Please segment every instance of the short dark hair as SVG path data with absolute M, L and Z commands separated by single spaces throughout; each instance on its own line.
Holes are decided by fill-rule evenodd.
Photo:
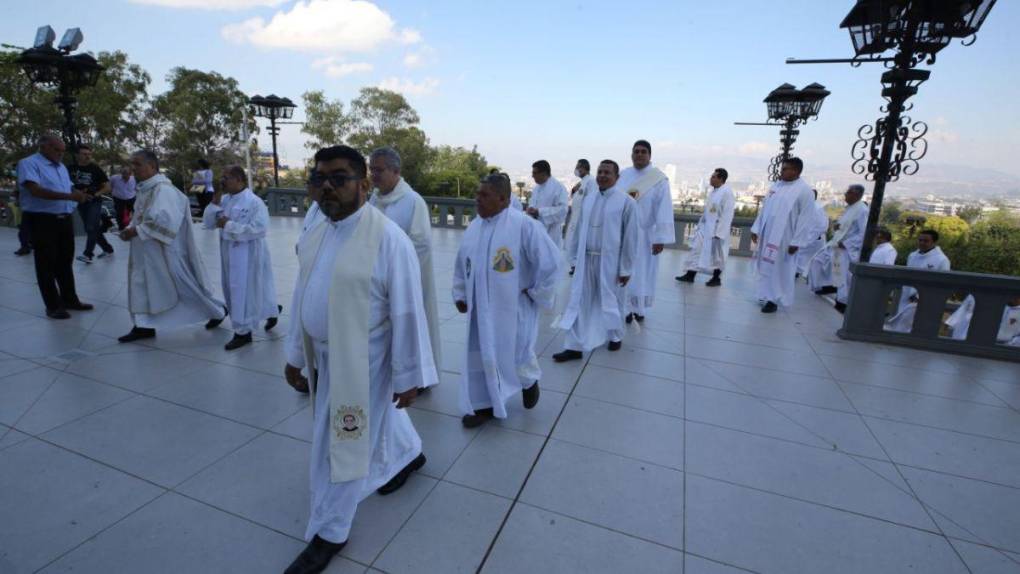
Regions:
M 600 166 L 602 164 L 608 164 L 613 166 L 615 172 L 618 176 L 620 172 L 618 163 L 610 159 L 605 159 L 600 162 Z
M 728 178 L 728 171 L 723 168 L 715 168 L 714 173 L 724 182 L 726 182 Z
M 93 149 L 91 145 L 84 143 L 82 143 L 77 145 L 76 151 L 88 150 L 90 151 Z
M 206 159 L 202 158 L 199 158 L 196 163 L 199 167 L 204 170 L 205 169 L 209 169 L 210 168 L 210 164 Z
M 151 150 L 147 149 L 142 149 L 133 153 L 132 156 L 138 156 L 144 161 L 154 166 L 157 171 L 159 170 L 159 160 L 157 154 Z
M 590 162 L 586 159 L 582 159 L 577 160 L 577 165 L 581 166 L 585 169 L 590 171 L 591 167 L 590 166 Z
M 508 175 L 501 173 L 491 173 L 481 179 L 481 185 L 485 185 L 493 187 L 500 195 L 509 199 L 511 192 L 511 183 Z
M 796 168 L 799 174 L 803 171 L 803 161 L 798 157 L 791 157 L 782 161 L 782 164 L 788 164 Z
M 363 155 L 358 151 L 350 146 L 342 145 L 336 145 L 320 149 L 314 154 L 314 163 L 326 162 L 338 159 L 344 159 L 349 162 L 355 174 L 359 177 L 363 178 L 367 176 L 367 164 Z
M 532 164 L 532 167 L 542 173 L 551 175 L 551 167 L 548 161 L 544 160 L 538 160 Z
M 937 243 L 939 240 L 939 234 L 936 230 L 928 228 L 930 229 L 925 229 L 920 232 L 919 235 L 927 235 L 931 237 L 933 241 Z
M 245 170 L 241 166 L 237 165 L 231 165 L 226 169 L 225 174 L 227 176 L 232 177 L 245 182 L 247 181 L 247 176 Z
M 648 151 L 651 155 L 652 149 L 651 144 L 647 140 L 639 139 L 632 145 L 632 149 L 639 146 L 645 147 Z
M 879 227 L 875 232 L 875 238 L 881 237 L 888 241 L 892 241 L 892 233 L 888 228 L 884 227 Z

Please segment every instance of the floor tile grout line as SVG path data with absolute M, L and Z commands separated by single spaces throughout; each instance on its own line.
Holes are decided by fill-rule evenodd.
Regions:
M 751 574 L 762 574 L 761 572 L 726 562 L 722 560 L 695 553 L 684 551 L 685 557 L 689 554 L 700 559 L 722 565 L 734 569 Z
M 388 547 L 404 528 L 411 519 L 421 508 L 443 480 L 431 477 L 435 482 L 415 506 L 398 528 L 395 529 L 392 535 L 380 549 L 372 559 L 367 568 L 369 569 L 374 568 L 375 563 L 382 557 Z M 341 550 L 340 556 L 344 556 Z
M 512 513 L 518 503 L 531 477 L 552 437 L 558 423 L 566 409 L 584 373 L 592 358 L 592 353 L 589 353 L 582 368 L 577 375 L 573 385 L 546 436 L 520 486 L 487 548 L 475 572 L 477 574 L 481 573 Z
M 683 400 L 682 447 L 682 479 L 683 483 L 682 490 L 682 536 L 681 545 L 684 553 L 681 558 L 682 573 L 687 571 L 686 561 L 687 553 L 687 515 L 688 507 L 687 484 L 688 424 L 688 413 L 687 382 L 689 378 L 688 367 L 688 358 L 686 353 L 687 329 L 686 317 L 682 315 L 680 319 L 683 332 L 683 347 L 684 355 L 683 371 L 684 385 L 682 393 Z

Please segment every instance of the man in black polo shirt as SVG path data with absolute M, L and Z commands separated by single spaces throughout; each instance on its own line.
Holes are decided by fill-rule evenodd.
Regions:
M 110 189 L 109 178 L 101 168 L 92 161 L 92 148 L 86 144 L 79 144 L 74 163 L 68 166 L 68 171 L 74 188 L 86 194 L 87 199 L 78 205 L 78 210 L 83 222 L 87 235 L 86 245 L 83 254 L 76 259 L 88 263 L 92 263 L 94 250 L 97 242 L 103 252 L 97 257 L 102 258 L 112 254 L 114 250 L 104 236 L 101 227 L 102 195 L 109 193 Z

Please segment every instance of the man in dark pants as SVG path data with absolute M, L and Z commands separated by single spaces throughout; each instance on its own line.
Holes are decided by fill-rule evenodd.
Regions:
M 86 199 L 77 206 L 87 234 L 87 239 L 83 255 L 77 257 L 78 260 L 87 263 L 92 263 L 96 243 L 101 247 L 102 251 L 98 258 L 103 258 L 113 253 L 113 248 L 105 238 L 101 225 L 102 205 L 102 196 L 110 191 L 109 179 L 103 170 L 92 161 L 92 148 L 85 144 L 80 144 L 76 152 L 75 162 L 68 167 L 68 171 L 73 187 L 87 195 Z
M 74 258 L 74 231 L 71 217 L 76 205 L 86 199 L 85 194 L 73 188 L 67 169 L 60 161 L 66 147 L 57 135 L 45 135 L 39 139 L 39 152 L 18 162 L 17 177 L 23 215 L 29 227 L 38 285 L 45 304 L 47 316 L 54 319 L 66 319 L 70 317 L 68 310 L 91 310 L 93 306 L 80 301 L 76 293 L 72 266 Z
M 28 224 L 24 217 L 24 213 L 21 204 L 20 193 L 16 190 L 12 195 L 12 201 L 17 204 L 16 210 L 16 220 L 18 224 L 18 231 L 19 249 L 13 253 L 17 256 L 25 256 L 32 252 L 29 228 Z

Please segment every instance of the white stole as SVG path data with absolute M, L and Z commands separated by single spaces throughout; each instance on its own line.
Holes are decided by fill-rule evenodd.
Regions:
M 637 199 L 662 180 L 667 176 L 660 170 L 653 166 L 649 166 L 643 174 L 627 188 L 627 194 Z
M 368 477 L 371 454 L 370 421 L 369 338 L 372 276 L 387 222 L 386 217 L 374 207 L 366 205 L 343 254 L 337 254 L 330 283 L 328 305 L 328 353 L 330 364 L 330 430 L 329 453 L 331 481 L 337 483 Z M 310 230 L 299 253 L 301 276 L 299 285 L 306 288 L 308 279 L 320 251 L 328 224 L 325 219 Z M 313 410 L 315 402 L 316 377 L 314 343 L 302 328 L 303 344 L 311 381 Z M 298 299 L 292 314 L 295 320 L 300 320 L 302 299 Z M 353 425 L 344 422 L 347 416 L 354 417 Z M 344 428 L 356 426 L 357 430 L 348 430 Z

